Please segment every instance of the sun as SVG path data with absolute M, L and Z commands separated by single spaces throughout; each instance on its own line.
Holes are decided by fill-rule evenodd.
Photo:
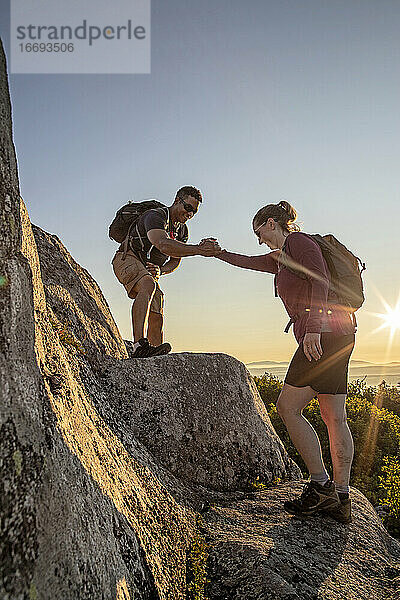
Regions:
M 389 309 L 386 314 L 380 315 L 384 322 L 385 326 L 389 327 L 392 331 L 393 332 L 399 329 L 400 329 L 400 311 L 398 307 L 394 308 L 396 309 Z
M 382 298 L 382 301 L 386 310 L 386 313 L 373 313 L 376 317 L 380 318 L 383 322 L 375 331 L 379 331 L 385 328 L 390 328 L 390 337 L 392 338 L 396 331 L 400 330 L 400 294 L 396 304 L 393 308 Z

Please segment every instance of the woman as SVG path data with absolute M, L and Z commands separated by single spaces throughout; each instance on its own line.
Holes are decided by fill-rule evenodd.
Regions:
M 329 271 L 319 246 L 310 236 L 301 232 L 295 222 L 297 215 L 293 207 L 284 201 L 261 208 L 253 218 L 253 229 L 260 244 L 265 244 L 273 251 L 265 255 L 247 256 L 223 251 L 216 257 L 235 266 L 275 274 L 275 284 L 277 293 L 282 300 L 294 326 L 294 334 L 299 345 L 290 363 L 277 404 L 277 410 L 285 425 L 293 442 L 308 468 L 310 478 L 299 497 L 284 503 L 285 510 L 291 514 L 310 515 L 324 510 L 339 522 L 351 523 L 351 502 L 349 496 L 350 471 L 354 452 L 353 440 L 348 426 L 345 404 L 347 388 L 348 365 L 355 341 L 355 328 L 350 314 L 337 306 L 331 307 L 327 305 L 329 282 Z M 314 429 L 301 412 L 316 395 L 318 399 L 321 415 L 328 430 L 333 469 L 333 481 L 329 477 L 322 458 L 320 442 Z

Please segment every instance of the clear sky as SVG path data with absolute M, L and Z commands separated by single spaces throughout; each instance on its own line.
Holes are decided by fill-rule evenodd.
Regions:
M 123 336 L 131 340 L 130 301 L 113 274 L 110 262 L 117 245 L 108 238 L 108 227 L 117 209 L 127 201 L 155 197 L 169 205 L 180 185 L 192 184 L 202 189 L 205 199 L 198 215 L 189 223 L 191 242 L 209 234 L 218 237 L 225 248 L 248 254 L 262 253 L 251 230 L 251 219 L 260 206 L 285 199 L 296 207 L 304 231 L 334 234 L 367 262 L 365 281 L 367 300 L 358 314 L 359 330 L 354 358 L 384 362 L 400 360 L 400 332 L 395 331 L 389 352 L 389 328 L 372 333 L 383 322 L 371 313 L 386 313 L 382 298 L 393 308 L 400 292 L 399 180 L 400 148 L 400 3 L 396 0 L 248 0 L 152 0 L 152 71 L 150 75 L 10 75 L 15 140 L 22 194 L 33 223 L 60 237 L 74 258 L 90 272 L 101 287 Z M 185 258 L 177 272 L 160 280 L 166 295 L 166 338 L 177 351 L 221 351 L 245 361 L 289 359 L 296 346 L 293 336 L 282 333 L 288 319 L 282 305 L 273 295 L 272 276 L 241 270 L 211 258 Z M 1 35 L 9 58 L 9 6 L 1 4 Z

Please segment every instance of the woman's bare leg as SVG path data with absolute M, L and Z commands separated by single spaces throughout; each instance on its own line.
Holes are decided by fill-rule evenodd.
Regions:
M 332 460 L 334 481 L 338 486 L 349 486 L 350 474 L 354 453 L 354 445 L 352 436 L 348 426 L 345 402 L 346 398 L 346 394 L 318 394 L 321 416 L 327 426 L 330 445 L 330 451 Z
M 277 404 L 277 410 L 287 429 L 293 443 L 302 457 L 307 467 L 310 474 L 321 474 L 327 472 L 322 458 L 320 442 L 316 432 L 307 419 L 303 416 L 302 411 L 317 393 L 310 386 L 304 387 L 295 387 L 285 383 L 278 399 Z

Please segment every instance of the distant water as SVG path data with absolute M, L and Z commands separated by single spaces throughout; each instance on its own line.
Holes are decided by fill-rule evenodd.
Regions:
M 352 381 L 365 378 L 365 382 L 367 386 L 377 386 L 383 380 L 390 386 L 400 387 L 400 367 L 397 365 L 392 367 L 384 365 L 373 365 L 368 363 L 364 366 L 350 366 L 349 373 L 349 380 Z M 283 380 L 287 370 L 287 365 L 279 364 L 279 366 L 272 364 L 265 363 L 265 365 L 260 363 L 246 366 L 252 375 L 262 376 L 266 372 L 270 373 Z

